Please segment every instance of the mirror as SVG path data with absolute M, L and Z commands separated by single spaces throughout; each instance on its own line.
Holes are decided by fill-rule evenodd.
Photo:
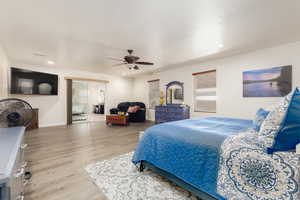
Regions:
M 182 104 L 184 101 L 184 95 L 183 84 L 182 82 L 174 81 L 169 83 L 166 86 L 166 103 L 169 104 Z

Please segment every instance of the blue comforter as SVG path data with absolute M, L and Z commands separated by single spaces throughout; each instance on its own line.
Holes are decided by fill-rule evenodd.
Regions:
M 246 120 L 227 118 L 218 118 L 210 117 L 208 118 L 203 118 L 186 120 L 161 124 L 152 127 L 146 130 L 145 134 L 136 149 L 133 159 L 133 163 L 137 164 L 142 161 L 146 161 L 174 175 L 193 186 L 205 192 L 218 199 L 225 199 L 216 192 L 220 153 L 220 148 L 222 143 L 228 136 L 233 135 L 246 130 L 252 127 L 252 120 Z

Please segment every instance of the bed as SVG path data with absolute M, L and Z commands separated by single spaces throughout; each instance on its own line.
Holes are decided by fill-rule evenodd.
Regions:
M 190 191 L 198 197 L 202 199 L 232 200 L 255 199 L 261 200 L 266 199 L 278 200 L 283 199 L 295 200 L 299 198 L 299 173 L 298 169 L 299 163 L 299 159 L 294 152 L 282 152 L 271 154 L 265 153 L 264 138 L 257 136 L 257 132 L 253 128 L 252 120 L 209 117 L 203 118 L 184 120 L 156 125 L 146 130 L 135 151 L 132 162 L 140 167 L 141 171 L 146 167 L 158 173 Z

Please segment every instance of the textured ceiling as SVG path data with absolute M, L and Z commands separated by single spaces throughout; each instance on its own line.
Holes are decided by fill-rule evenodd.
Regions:
M 41 1 L 35 0 L 7 0 L 0 5 L 0 41 L 4 46 L 11 60 L 16 63 L 24 63 L 45 66 L 48 60 L 53 60 L 56 64 L 50 67 L 61 67 L 121 75 L 128 74 L 130 71 L 124 67 L 110 67 L 119 62 L 109 60 L 108 56 L 118 58 L 126 55 L 126 49 L 131 48 L 135 50 L 134 54 L 140 56 L 142 60 L 156 62 L 154 67 L 142 67 L 139 73 L 164 67 L 171 67 L 175 64 L 194 59 L 203 59 L 220 55 L 229 55 L 233 52 L 242 52 L 248 49 L 255 49 L 292 41 L 300 40 L 300 1 L 292 0 L 287 1 L 277 0 L 190 0 L 183 1 L 173 0 L 92 0 L 85 1 L 79 0 L 45 0 Z

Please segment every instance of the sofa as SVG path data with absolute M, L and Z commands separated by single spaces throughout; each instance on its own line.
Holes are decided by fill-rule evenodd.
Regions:
M 118 114 L 118 112 L 122 112 L 127 113 L 129 107 L 134 106 L 138 106 L 141 108 L 137 111 L 132 113 L 130 112 L 128 112 L 129 116 L 129 121 L 132 122 L 145 122 L 146 118 L 146 107 L 144 103 L 140 102 L 122 102 L 118 104 L 117 108 L 114 108 L 110 109 L 110 114 Z

